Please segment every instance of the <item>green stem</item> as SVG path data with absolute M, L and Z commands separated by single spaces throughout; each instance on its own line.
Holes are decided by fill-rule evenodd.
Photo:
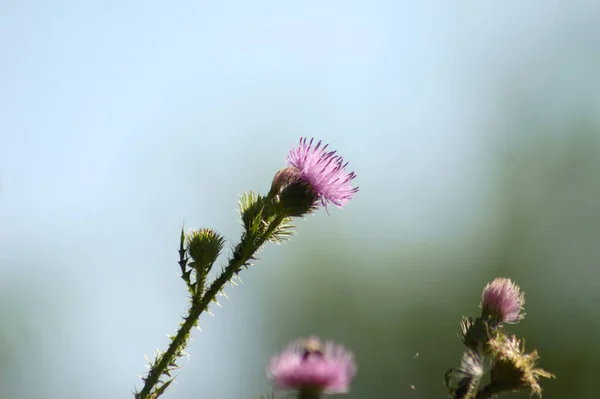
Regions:
M 303 390 L 299 391 L 297 395 L 297 399 L 319 399 L 321 398 L 321 394 L 319 392 L 309 391 L 301 391 Z
M 494 391 L 492 386 L 489 384 L 484 387 L 479 391 L 475 397 L 475 399 L 493 399 L 497 397 L 497 395 Z
M 202 312 L 205 311 L 210 303 L 222 289 L 227 282 L 245 265 L 262 245 L 267 241 L 283 221 L 283 217 L 276 217 L 270 224 L 262 236 L 257 240 L 253 242 L 246 235 L 232 256 L 227 267 L 218 278 L 215 279 L 206 292 L 201 297 L 197 297 L 193 299 L 189 312 L 179 330 L 166 351 L 160 357 L 156 366 L 151 368 L 145 381 L 143 389 L 136 395 L 136 399 L 145 399 L 152 398 L 150 395 L 162 376 L 174 362 L 179 353 L 185 348 L 189 339 L 191 331 Z

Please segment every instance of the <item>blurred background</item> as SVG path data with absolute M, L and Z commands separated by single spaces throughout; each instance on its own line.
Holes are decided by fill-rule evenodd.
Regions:
M 18 1 L 4 0 L 0 8 L 0 399 L 61 398 L 130 398 L 155 348 L 165 348 L 188 304 L 184 283 L 178 278 L 177 251 L 180 227 L 214 227 L 236 244 L 241 230 L 235 209 L 242 190 L 268 191 L 271 179 L 302 135 L 330 142 L 356 173 L 360 192 L 345 210 L 332 209 L 298 221 L 297 235 L 286 245 L 265 247 L 259 265 L 241 274 L 243 285 L 227 288 L 228 298 L 203 319 L 176 382 L 163 398 L 252 398 L 272 392 L 263 372 L 268 359 L 290 340 L 313 333 L 343 343 L 355 352 L 360 369 L 349 398 L 444 398 L 443 373 L 458 365 L 463 348 L 458 337 L 461 315 L 477 315 L 481 289 L 496 276 L 512 277 L 525 291 L 527 319 L 510 330 L 526 338 L 528 349 L 539 349 L 542 367 L 556 373 L 559 379 L 542 381 L 545 398 L 596 398 L 600 362 L 600 8 L 596 1 L 307 1 L 292 3 L 272 1 Z

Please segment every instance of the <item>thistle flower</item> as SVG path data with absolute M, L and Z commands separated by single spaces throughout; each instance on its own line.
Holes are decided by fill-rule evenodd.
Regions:
M 356 373 L 357 369 L 352 353 L 342 346 L 331 342 L 322 343 L 317 337 L 293 341 L 278 355 L 272 358 L 267 373 L 268 377 L 278 388 L 298 391 L 300 397 L 317 397 L 322 393 L 329 394 L 348 393 L 350 388 L 350 384 Z
M 327 208 L 328 203 L 332 203 L 338 207 L 342 207 L 351 200 L 354 194 L 358 191 L 358 187 L 352 187 L 351 181 L 355 178 L 354 172 L 348 173 L 345 169 L 347 165 L 339 155 L 335 155 L 337 151 L 326 151 L 328 145 L 321 146 L 321 140 L 313 148 L 313 138 L 308 143 L 306 138 L 301 138 L 299 146 L 291 150 L 287 157 L 289 168 L 298 172 L 298 180 L 306 185 L 314 195 L 314 200 L 313 205 L 319 202 Z
M 498 337 L 490 341 L 490 346 L 494 355 L 495 360 L 491 370 L 491 381 L 489 385 L 484 388 L 486 392 L 492 394 L 496 394 L 507 391 L 519 391 L 526 390 L 530 391 L 531 395 L 535 394 L 541 397 L 542 390 L 538 381 L 540 377 L 549 378 L 556 378 L 553 374 L 539 368 L 535 367 L 539 357 L 537 351 L 525 353 L 523 344 L 514 336 L 510 339 L 504 335 L 499 335 Z
M 524 296 L 521 292 L 519 286 L 514 283 L 509 279 L 504 278 L 497 278 L 492 282 L 487 284 L 482 293 L 481 307 L 482 309 L 482 315 L 491 317 L 499 322 L 512 323 L 516 323 L 521 320 L 524 316 L 521 312 L 524 304 Z

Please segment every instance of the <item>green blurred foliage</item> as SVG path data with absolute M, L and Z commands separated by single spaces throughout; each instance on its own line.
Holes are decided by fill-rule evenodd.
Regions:
M 30 354 L 27 349 L 31 344 L 31 333 L 26 319 L 27 313 L 27 307 L 23 305 L 15 293 L 10 290 L 5 288 L 0 294 L 0 320 L 2 321 L 0 325 L 0 398 L 7 399 L 16 399 L 20 397 L 19 392 L 24 374 L 25 366 L 25 357 Z

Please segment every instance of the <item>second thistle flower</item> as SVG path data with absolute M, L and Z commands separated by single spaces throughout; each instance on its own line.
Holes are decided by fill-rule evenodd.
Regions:
M 357 369 L 353 354 L 345 348 L 332 342 L 323 342 L 314 336 L 308 339 L 301 339 L 291 342 L 279 355 L 272 358 L 269 366 L 268 375 L 272 382 L 280 389 L 296 390 L 300 397 L 319 397 L 320 393 L 331 394 L 347 393 L 350 389 L 350 384 L 356 373 Z
M 481 307 L 483 316 L 487 316 L 499 322 L 510 323 L 516 323 L 521 320 L 524 316 L 521 312 L 525 301 L 524 295 L 520 290 L 519 286 L 507 278 L 497 278 L 490 283 L 486 285 L 482 293 Z

